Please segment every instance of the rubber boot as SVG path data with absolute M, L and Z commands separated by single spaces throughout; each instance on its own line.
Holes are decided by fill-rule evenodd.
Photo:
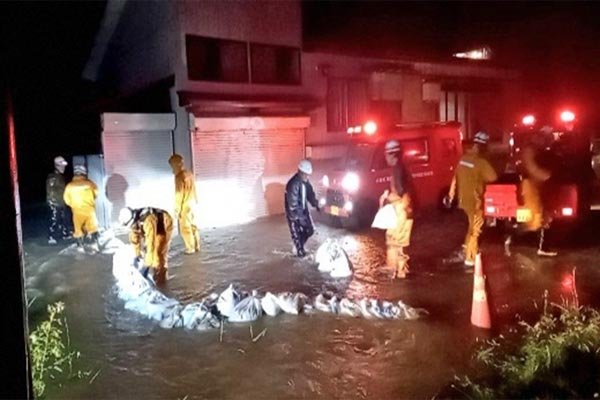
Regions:
M 80 253 L 85 253 L 84 240 L 82 236 L 81 238 L 77 238 L 76 241 L 77 247 L 77 251 Z
M 157 285 L 163 284 L 166 282 L 167 278 L 167 269 L 165 268 L 159 268 L 161 269 L 156 269 L 155 268 L 153 277 L 154 281 Z
M 92 234 L 91 235 L 92 244 L 90 245 L 90 249 L 93 253 L 97 253 L 100 252 L 99 239 L 99 234 L 96 232 Z

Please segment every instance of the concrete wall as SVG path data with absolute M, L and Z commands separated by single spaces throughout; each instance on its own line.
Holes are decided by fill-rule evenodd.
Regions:
M 102 68 L 101 75 L 115 82 L 120 95 L 127 95 L 173 74 L 177 50 L 180 46 L 179 41 L 179 24 L 172 2 L 157 0 L 143 1 L 133 1 L 129 0 L 123 8 L 116 29 L 108 46 Z
M 317 145 L 335 142 L 343 142 L 347 140 L 348 136 L 345 130 L 335 132 L 327 130 L 327 117 L 326 102 L 328 77 L 353 78 L 360 78 L 369 81 L 370 77 L 369 71 L 386 60 L 343 56 L 320 53 L 304 53 L 302 58 L 303 80 L 304 85 L 309 92 L 322 100 L 322 105 L 310 113 L 311 123 L 307 133 L 307 143 L 311 145 Z M 402 122 L 429 122 L 438 120 L 438 102 L 423 102 L 422 97 L 422 87 L 423 79 L 421 75 L 407 72 L 397 72 L 401 77 L 400 89 L 402 93 Z M 315 158 L 319 158 L 319 152 L 315 150 Z M 327 66 L 325 71 L 323 66 Z
M 188 80 L 186 60 L 185 35 L 190 34 L 225 39 L 237 40 L 265 44 L 282 45 L 301 48 L 302 44 L 302 28 L 301 5 L 299 1 L 257 1 L 238 0 L 234 1 L 181 1 L 175 2 L 177 13 L 180 23 L 180 27 L 178 40 L 180 45 L 176 54 L 176 90 L 195 90 L 208 92 L 238 94 L 258 94 L 262 93 L 277 94 L 293 93 L 298 94 L 306 93 L 302 85 L 274 85 L 206 82 L 192 81 Z

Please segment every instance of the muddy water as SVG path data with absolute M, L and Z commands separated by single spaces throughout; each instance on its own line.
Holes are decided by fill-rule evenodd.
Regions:
M 185 303 L 195 301 L 211 292 L 223 290 L 231 281 L 244 290 L 278 291 L 299 291 L 311 296 L 323 291 L 350 297 L 370 296 L 393 300 L 401 299 L 411 305 L 428 309 L 431 315 L 419 321 L 376 321 L 319 314 L 293 316 L 265 317 L 253 324 L 251 333 L 250 324 L 226 324 L 221 341 L 219 330 L 207 332 L 189 332 L 182 329 L 165 330 L 125 309 L 115 295 L 109 256 L 50 256 L 48 251 L 32 246 L 28 260 L 28 277 L 40 296 L 39 305 L 59 298 L 66 303 L 73 343 L 84 355 L 78 367 L 100 373 L 91 384 L 88 379 L 70 381 L 49 387 L 49 398 L 114 398 L 175 399 L 308 398 L 429 398 L 456 374 L 464 373 L 469 367 L 470 351 L 478 334 L 469 324 L 472 276 L 441 262 L 441 258 L 460 242 L 462 235 L 459 217 L 435 216 L 416 226 L 411 252 L 413 276 L 407 281 L 392 283 L 380 267 L 383 261 L 383 236 L 381 232 L 355 233 L 320 226 L 308 247 L 313 250 L 329 236 L 341 240 L 355 266 L 355 275 L 347 279 L 335 280 L 318 272 L 312 263 L 291 258 L 287 228 L 282 219 L 274 218 L 243 226 L 203 232 L 203 252 L 198 256 L 185 256 L 180 241 L 176 238 L 171 254 L 171 278 L 165 293 Z M 514 322 L 514 314 L 532 312 L 534 299 L 539 299 L 545 288 L 556 298 L 560 296 L 562 275 L 573 265 L 588 259 L 559 258 L 550 265 L 538 262 L 529 252 L 519 253 L 508 261 L 502 257 L 500 246 L 489 248 L 488 268 L 497 319 L 501 323 Z M 598 278 L 596 270 L 590 269 L 584 276 Z M 580 295 L 585 298 L 595 288 L 591 286 Z M 263 331 L 265 335 L 255 341 L 251 339 Z M 33 320 L 41 314 L 33 312 Z

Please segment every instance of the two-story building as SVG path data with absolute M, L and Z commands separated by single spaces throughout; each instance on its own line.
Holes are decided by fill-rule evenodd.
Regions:
M 373 116 L 395 122 L 450 120 L 462 121 L 466 135 L 480 128 L 494 129 L 503 125 L 503 93 L 516 74 L 511 71 L 464 62 L 435 62 L 375 59 L 302 51 L 302 4 L 298 1 L 253 2 L 249 1 L 151 1 L 143 2 L 110 0 L 83 77 L 118 92 L 118 99 L 104 108 L 102 116 L 103 178 L 109 212 L 107 224 L 113 221 L 120 207 L 151 205 L 171 210 L 173 181 L 167 161 L 172 152 L 181 153 L 196 176 L 202 226 L 217 226 L 248 221 L 258 217 L 283 212 L 283 186 L 296 169 L 298 161 L 306 156 L 319 160 L 343 156 L 346 127 Z

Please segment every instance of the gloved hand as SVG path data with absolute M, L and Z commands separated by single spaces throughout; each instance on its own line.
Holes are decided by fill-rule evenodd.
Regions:
M 141 260 L 141 258 L 136 256 L 137 257 L 134 257 L 132 264 L 135 268 L 139 269 Z
M 451 197 L 447 195 L 443 198 L 443 203 L 444 207 L 448 209 L 452 208 L 452 205 L 453 199 L 449 198 Z

